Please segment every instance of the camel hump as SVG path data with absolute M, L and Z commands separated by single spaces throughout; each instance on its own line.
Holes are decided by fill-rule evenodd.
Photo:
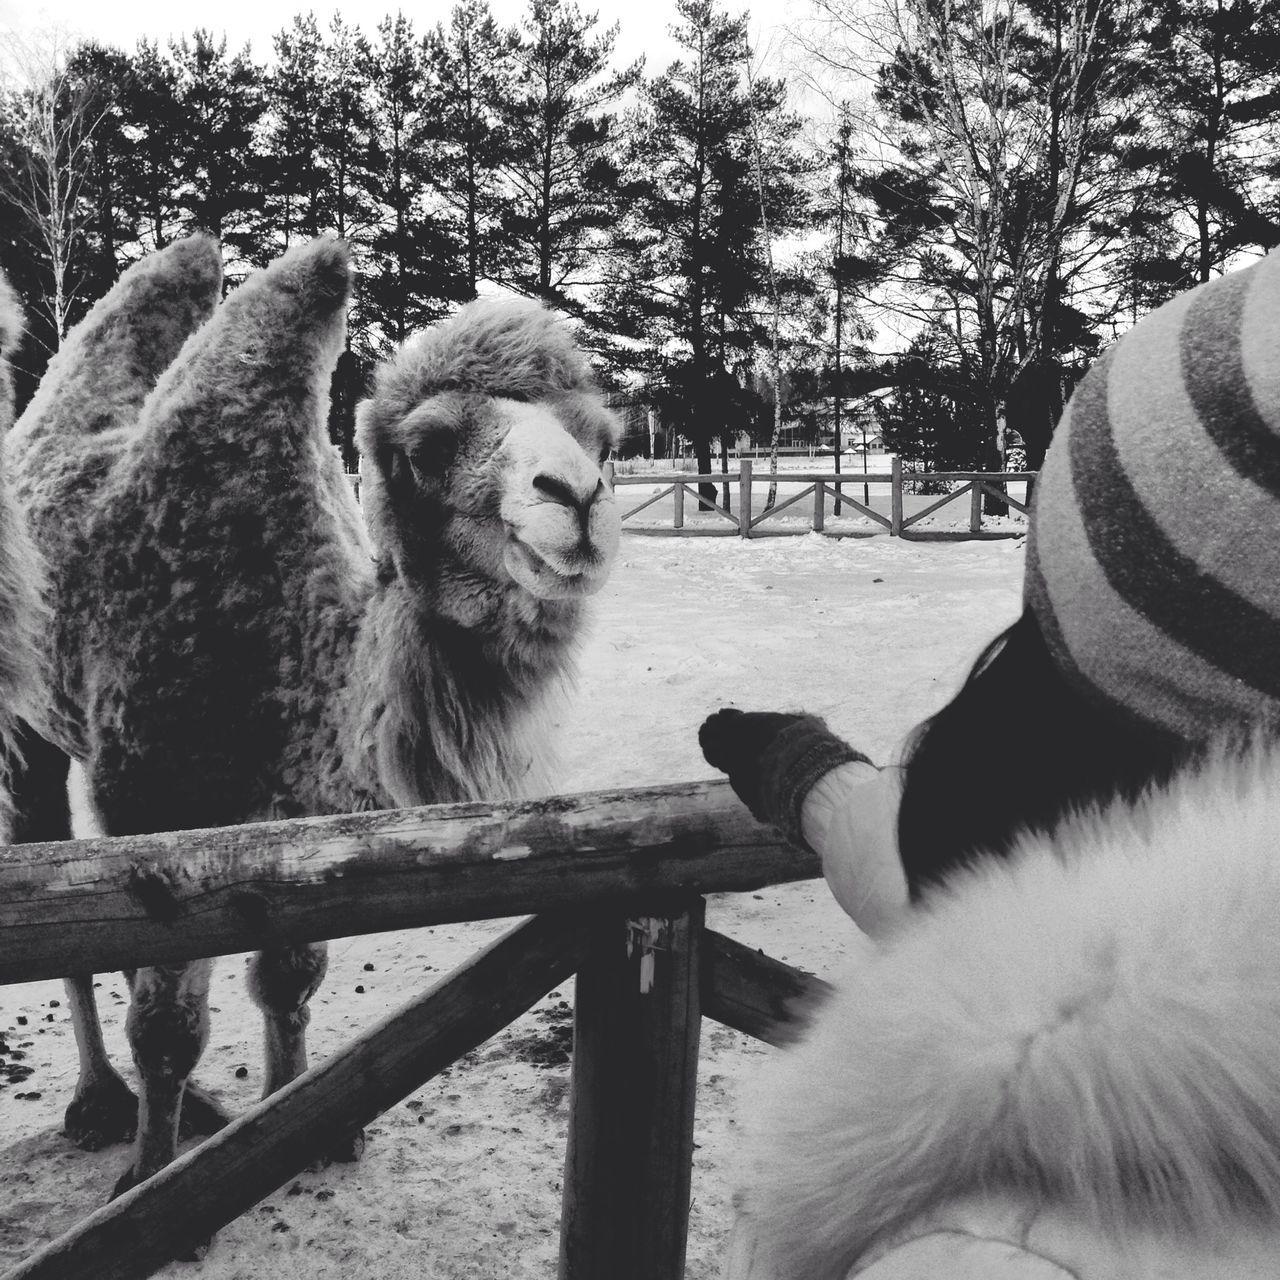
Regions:
M 273 293 L 279 295 L 286 308 L 285 320 L 305 326 L 345 311 L 350 295 L 352 274 L 348 247 L 344 241 L 331 237 L 321 237 L 290 249 L 265 269 L 249 278 L 237 296 L 266 300 Z
M 218 243 L 207 235 L 193 235 L 143 259 L 126 270 L 114 286 L 71 331 L 51 361 L 36 394 L 16 428 L 15 452 L 23 452 L 37 439 L 55 435 L 88 435 L 133 424 L 147 395 L 189 337 L 212 314 L 221 292 L 222 272 Z
M 293 248 L 235 288 L 164 374 L 142 411 L 136 467 L 182 472 L 189 460 L 201 475 L 211 459 L 234 466 L 240 482 L 252 486 L 254 475 L 265 481 L 265 471 L 254 460 L 269 460 L 278 479 L 319 439 L 326 439 L 329 379 L 345 338 L 346 306 L 352 284 L 347 245 L 332 238 L 315 240 Z
M 409 338 L 396 355 L 377 370 L 371 403 L 378 421 L 397 421 L 425 399 L 442 392 L 459 391 L 531 401 L 574 390 L 594 388 L 594 377 L 567 324 L 554 312 L 534 300 L 516 297 L 487 297 L 465 305 L 449 319 Z

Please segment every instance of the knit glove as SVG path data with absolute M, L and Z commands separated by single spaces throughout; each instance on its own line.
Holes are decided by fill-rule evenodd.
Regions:
M 699 742 L 706 761 L 726 774 L 734 791 L 758 820 L 774 825 L 793 843 L 802 844 L 801 811 L 806 795 L 821 777 L 844 762 L 856 761 L 869 762 L 867 757 L 830 732 L 822 718 L 800 713 L 745 712 L 727 707 L 706 718 L 699 730 Z

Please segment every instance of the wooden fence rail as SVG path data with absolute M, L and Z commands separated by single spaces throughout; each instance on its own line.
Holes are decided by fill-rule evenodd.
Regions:
M 672 500 L 672 531 L 692 532 L 685 524 L 685 496 L 691 494 L 700 512 L 712 514 L 734 526 L 742 538 L 749 538 L 759 526 L 812 495 L 811 529 L 822 531 L 825 525 L 827 495 L 835 494 L 837 515 L 843 503 L 897 536 L 950 503 L 971 494 L 969 532 L 976 535 L 982 531 L 982 495 L 988 493 L 1027 515 L 1028 505 L 1009 496 L 1007 484 L 1034 481 L 1035 472 L 903 472 L 899 458 L 894 457 L 889 472 L 781 472 L 776 476 L 781 483 L 805 485 L 800 492 L 754 516 L 753 489 L 763 478 L 754 473 L 752 459 L 740 459 L 738 472 L 617 474 L 610 463 L 605 465 L 613 488 L 657 484 L 660 490 L 621 513 L 623 522 L 670 496 Z M 951 483 L 959 486 L 924 509 L 905 517 L 903 499 L 905 487 L 926 477 L 930 480 Z M 851 487 L 889 486 L 889 516 L 849 496 Z M 734 485 L 738 490 L 738 512 L 735 516 L 731 505 L 700 497 L 699 484 Z M 347 478 L 358 496 L 360 476 L 350 473 Z
M 574 908 L 601 908 L 674 892 L 704 893 L 743 890 L 818 875 L 817 860 L 754 821 L 724 782 L 715 781 L 498 804 L 460 804 L 152 835 L 0 847 L 0 982 L 25 981 L 169 962 L 370 932 Z
M 755 513 L 754 491 L 764 479 L 755 473 L 751 459 L 741 459 L 738 471 L 701 474 L 659 472 L 625 475 L 611 474 L 615 489 L 639 485 L 661 485 L 660 490 L 622 512 L 624 522 L 670 495 L 673 499 L 672 530 L 685 530 L 685 499 L 689 494 L 701 509 L 733 524 L 743 538 L 750 538 L 758 527 L 812 495 L 811 529 L 822 531 L 825 526 L 827 496 L 837 493 L 840 501 L 897 536 L 946 505 L 971 494 L 969 530 L 973 535 L 982 531 L 982 494 L 990 493 L 1026 515 L 1027 505 L 1008 496 L 1007 484 L 1034 480 L 1034 472 L 984 472 L 964 471 L 927 473 L 928 479 L 958 486 L 924 509 L 906 517 L 902 498 L 907 486 L 926 477 L 920 473 L 903 472 L 899 458 L 894 457 L 889 471 L 863 474 L 848 472 L 779 472 L 776 478 L 780 483 L 805 486 L 768 510 Z M 859 485 L 889 486 L 889 516 L 849 496 L 849 490 Z M 738 491 L 737 515 L 728 505 L 699 498 L 699 484 L 734 485 Z
M 703 895 L 813 877 L 817 860 L 755 822 L 721 781 L 494 805 L 457 805 L 149 836 L 0 848 L 0 981 L 16 981 L 219 954 L 260 946 L 426 924 L 538 912 L 401 1010 L 7 1273 L 2 1280 L 119 1280 L 150 1275 L 305 1169 L 340 1133 L 361 1127 L 506 1025 L 576 971 L 574 1046 L 560 1251 L 561 1280 L 681 1280 L 686 1244 L 699 1027 L 703 1014 L 776 1044 L 794 1034 L 789 1005 L 822 992 L 819 980 L 703 928 Z

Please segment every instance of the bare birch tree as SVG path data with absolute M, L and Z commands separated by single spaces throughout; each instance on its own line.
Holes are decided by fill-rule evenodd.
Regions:
M 49 36 L 31 42 L 12 34 L 6 38 L 0 65 L 0 98 L 18 149 L 14 170 L 3 175 L 3 196 L 25 226 L 27 239 L 44 263 L 46 285 L 44 295 L 33 301 L 36 308 L 44 311 L 54 351 L 61 344 L 87 281 L 80 257 L 95 212 L 87 190 L 92 163 L 91 142 L 104 113 L 91 91 L 69 72 L 69 49 L 60 36 Z
M 899 262 L 900 305 L 924 323 L 941 322 L 955 335 L 957 360 L 968 368 L 988 448 L 984 465 L 998 470 L 1005 396 L 1019 376 L 1059 350 L 1062 336 L 1053 330 L 1063 313 L 1067 289 L 1106 291 L 1104 264 L 1119 233 L 1102 230 L 1122 188 L 1129 195 L 1129 178 L 1116 159 L 1116 139 L 1132 122 L 1125 105 L 1128 37 L 1137 10 L 1125 0 L 874 0 L 870 8 L 856 0 L 815 0 L 825 19 L 806 38 L 807 48 L 839 81 L 871 78 L 876 87 L 862 122 L 872 178 L 888 223 L 886 241 Z

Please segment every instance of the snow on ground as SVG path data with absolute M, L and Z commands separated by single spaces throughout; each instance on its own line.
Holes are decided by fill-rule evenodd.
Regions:
M 912 726 L 946 700 L 985 641 L 1017 615 L 1023 540 L 920 543 L 880 537 L 664 538 L 627 534 L 585 647 L 577 696 L 562 726 L 562 791 L 656 784 L 714 776 L 696 747 L 696 726 L 716 707 L 812 710 L 875 758 L 883 758 Z M 185 1280 L 348 1280 L 352 1277 L 514 1280 L 555 1275 L 569 1072 L 572 986 L 568 983 L 501 1035 L 373 1123 L 362 1163 L 308 1171 L 220 1233 L 203 1262 L 170 1265 L 160 1275 Z M 82 1153 L 60 1135 L 61 1114 L 76 1079 L 76 1051 L 60 983 L 47 982 L 0 988 L 0 1036 L 11 1052 L 0 1058 L 0 1271 L 102 1204 L 125 1160 L 124 1148 Z M 489 922 L 334 941 L 328 978 L 313 1004 L 312 1061 L 418 993 L 511 923 Z M 703 1026 L 688 1278 L 718 1276 L 733 1183 L 733 1109 L 741 1085 L 770 1050 L 708 1020 Z M 852 928 L 818 881 L 714 900 L 708 910 L 713 927 L 817 973 L 829 970 L 849 951 Z M 196 1076 L 236 1112 L 256 1101 L 261 1067 L 259 1020 L 243 986 L 244 957 L 226 957 L 214 971 L 211 1042 Z M 109 974 L 98 992 L 112 1056 L 125 1067 L 123 981 Z

